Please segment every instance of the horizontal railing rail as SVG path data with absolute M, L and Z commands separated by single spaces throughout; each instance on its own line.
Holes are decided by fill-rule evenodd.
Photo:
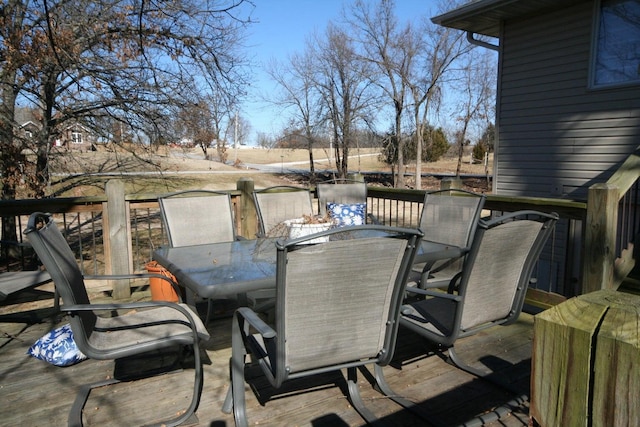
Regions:
M 14 219 L 20 239 L 29 214 L 36 211 L 52 213 L 56 221 L 63 230 L 85 274 L 107 274 L 113 272 L 115 268 L 108 249 L 111 233 L 105 220 L 110 203 L 106 196 L 28 200 L 0 201 L 0 217 Z M 565 200 L 487 195 L 484 216 L 525 209 L 533 209 L 549 212 L 557 212 L 567 224 L 555 233 L 553 247 L 541 256 L 541 261 L 551 269 L 558 265 L 576 264 L 572 260 L 562 259 L 566 253 L 581 256 L 580 242 L 572 238 L 567 230 L 581 230 L 586 214 L 586 203 Z M 157 194 L 124 195 L 129 235 L 129 271 L 144 272 L 146 263 L 150 261 L 154 249 L 167 243 L 167 237 L 161 220 Z M 425 194 L 422 190 L 403 190 L 368 186 L 367 211 L 383 224 L 410 227 L 418 227 Z M 227 191 L 232 197 L 238 235 L 253 239 L 257 230 L 257 221 L 251 193 L 254 184 L 251 180 L 243 179 L 238 184 L 238 189 Z M 575 286 L 567 286 L 566 281 L 573 282 L 579 279 L 581 272 L 577 269 L 544 273 L 545 279 L 532 284 L 533 289 L 546 293 L 539 298 L 548 299 L 547 293 L 560 293 L 569 296 L 576 293 Z

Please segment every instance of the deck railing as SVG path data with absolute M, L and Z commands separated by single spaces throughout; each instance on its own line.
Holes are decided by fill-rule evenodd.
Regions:
M 585 231 L 585 255 L 583 259 L 583 292 L 587 293 L 601 289 L 617 289 L 635 266 L 634 247 L 640 228 L 638 209 L 638 181 L 640 177 L 640 146 L 621 166 L 606 183 L 598 183 L 590 187 L 588 195 L 588 207 Z
M 0 201 L 0 217 L 15 217 L 19 235 L 26 225 L 26 219 L 31 212 L 40 211 L 52 213 L 65 234 L 85 274 L 123 273 L 144 271 L 146 263 L 151 260 L 153 250 L 159 246 L 167 244 L 166 232 L 163 228 L 156 194 L 128 195 L 109 190 L 110 182 L 105 197 L 44 199 L 34 200 Z M 550 247 L 541 256 L 540 273 L 535 275 L 538 280 L 532 284 L 532 292 L 539 291 L 539 301 L 554 300 L 553 295 L 560 294 L 571 296 L 580 291 L 566 283 L 579 281 L 581 272 L 572 267 L 575 263 L 568 255 L 582 257 L 582 252 L 575 242 L 571 230 L 581 230 L 587 212 L 585 203 L 564 200 L 497 196 L 487 195 L 484 216 L 523 209 L 533 209 L 558 212 L 566 225 L 557 228 Z M 411 227 L 418 226 L 425 192 L 418 190 L 401 190 L 378 187 L 368 187 L 368 211 L 384 224 Z M 228 190 L 233 202 L 238 234 L 251 239 L 257 231 L 257 219 L 251 193 L 254 187 L 251 179 L 239 179 L 236 190 Z M 126 297 L 130 290 L 126 284 L 102 283 L 106 290 L 112 289 L 115 297 Z M 561 271 L 557 270 L 559 265 L 570 265 Z

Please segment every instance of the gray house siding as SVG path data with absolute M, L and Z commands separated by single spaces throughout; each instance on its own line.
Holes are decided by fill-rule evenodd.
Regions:
M 606 181 L 620 164 L 640 143 L 640 88 L 636 86 L 607 89 L 589 89 L 589 70 L 593 23 L 594 4 L 590 1 L 581 4 L 528 19 L 509 20 L 504 23 L 502 39 L 501 72 L 498 99 L 498 144 L 494 190 L 497 194 L 580 199 L 585 199 L 590 185 Z
M 605 89 L 590 89 L 589 82 L 594 6 L 592 0 L 580 4 L 531 18 L 508 20 L 503 24 L 501 66 L 498 100 L 498 143 L 494 189 L 497 194 L 585 200 L 589 186 L 598 182 L 605 182 L 630 153 L 640 144 L 640 87 L 632 87 Z M 565 257 L 568 247 L 556 247 L 556 253 L 549 253 L 550 248 L 545 249 L 544 265 L 539 265 L 538 287 L 570 296 L 580 279 L 575 275 L 579 270 L 580 253 Z M 568 221 L 560 221 L 556 233 L 569 236 L 579 248 L 580 229 L 572 228 Z
M 496 125 L 497 135 L 494 163 L 494 192 L 500 195 L 586 200 L 589 187 L 595 183 L 606 182 L 622 163 L 640 144 L 640 84 L 614 88 L 591 88 L 589 80 L 595 16 L 600 5 L 599 0 L 473 0 L 456 9 L 432 18 L 433 22 L 447 27 L 498 38 L 500 42 L 500 54 Z M 554 235 L 562 245 L 547 245 L 534 275 L 538 280 L 538 288 L 572 295 L 581 282 L 580 273 L 583 223 L 564 219 L 558 222 Z

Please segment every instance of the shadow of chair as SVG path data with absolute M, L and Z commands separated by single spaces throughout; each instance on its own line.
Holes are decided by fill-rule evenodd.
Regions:
M 228 193 L 205 190 L 186 190 L 168 194 L 158 198 L 161 215 L 170 246 L 175 247 L 233 241 L 241 238 L 236 235 L 235 223 L 231 199 Z M 205 324 L 210 320 L 213 301 L 208 300 Z M 195 307 L 195 296 L 187 289 L 187 302 Z M 239 297 L 243 301 L 244 295 Z
M 303 238 L 279 242 L 277 246 L 276 301 L 275 327 L 269 326 L 250 309 L 241 308 L 236 311 L 232 328 L 231 387 L 232 398 L 227 397 L 222 411 L 233 411 L 237 426 L 247 426 L 245 402 L 245 371 L 248 367 L 245 357 L 248 353 L 273 388 L 279 389 L 292 380 L 347 369 L 347 388 L 351 404 L 367 422 L 374 422 L 376 417 L 362 402 L 357 383 L 357 369 L 367 365 L 374 365 L 377 389 L 411 408 L 414 404 L 396 396 L 387 384 L 382 373 L 382 367 L 390 362 L 394 351 L 398 327 L 397 322 L 406 278 L 421 234 L 419 230 L 384 227 L 376 224 L 332 229 Z M 330 241 L 314 244 L 305 244 L 308 240 L 327 235 Z
M 345 204 L 349 205 L 354 204 L 364 204 L 366 214 L 367 194 L 366 182 L 362 181 L 343 179 L 335 179 L 326 182 L 318 183 L 316 187 L 318 202 L 318 211 L 321 217 L 327 215 L 327 203 Z M 363 220 L 369 223 L 378 224 L 378 221 L 373 214 L 368 213 Z
M 448 353 L 448 360 L 457 367 L 476 376 L 493 380 L 493 375 L 466 363 L 456 354 L 454 346 L 457 340 L 496 325 L 507 325 L 516 321 L 522 310 L 530 278 L 541 251 L 552 233 L 558 217 L 555 213 L 550 214 L 534 211 L 517 211 L 489 221 L 480 221 L 461 273 L 451 282 L 447 292 L 434 289 L 407 288 L 407 293 L 414 296 L 416 300 L 402 306 L 400 324 L 439 346 L 440 354 Z M 494 381 L 499 385 L 509 388 L 504 382 Z
M 0 304 L 10 304 L 20 294 L 26 291 L 36 291 L 35 288 L 48 283 L 52 281 L 48 272 L 40 269 L 34 269 L 35 270 L 4 271 L 0 273 Z M 27 244 L 22 242 L 4 240 L 0 240 L 0 244 L 4 254 L 10 253 L 9 247 L 13 247 L 18 252 L 22 254 Z M 53 295 L 54 301 L 54 312 L 57 312 L 59 308 L 59 299 L 56 289 L 53 293 L 42 291 L 41 294 Z M 28 267 L 23 264 L 23 268 Z
M 449 190 L 440 190 L 427 193 L 424 200 L 419 227 L 425 235 L 423 241 L 428 241 L 455 246 L 461 248 L 460 256 L 429 263 L 420 262 L 419 257 L 413 268 L 409 281 L 414 282 L 422 289 L 430 288 L 447 287 L 452 278 L 461 271 L 464 259 L 470 247 L 486 199 L 484 195 L 471 192 L 464 190 L 453 189 Z
M 276 229 L 282 226 L 284 221 L 297 218 L 301 218 L 305 215 L 312 217 L 315 211 L 312 206 L 311 195 L 310 191 L 304 188 L 289 186 L 274 186 L 259 190 L 254 190 L 253 195 L 257 211 L 259 226 L 259 237 L 267 236 L 282 237 L 282 233 Z
M 173 348 L 191 347 L 195 365 L 193 395 L 189 406 L 175 418 L 161 423 L 161 425 L 179 425 L 193 415 L 199 404 L 203 382 L 202 364 L 199 346 L 200 340 L 209 340 L 209 334 L 195 312 L 187 305 L 162 301 L 113 304 L 92 304 L 85 287 L 84 278 L 71 249 L 50 215 L 42 213 L 35 213 L 30 216 L 25 234 L 47 271 L 51 276 L 62 299 L 61 311 L 69 315 L 75 341 L 80 351 L 90 358 L 100 360 L 114 360 L 132 356 L 139 356 L 154 351 Z M 115 377 L 81 387 L 69 415 L 69 426 L 82 426 L 82 410 L 92 389 L 117 383 L 126 380 Z M 116 279 L 157 277 L 176 285 L 167 277 L 160 274 L 135 274 L 131 275 L 92 276 L 101 279 Z M 145 373 L 137 373 L 139 379 Z M 130 310 L 125 313 L 118 310 Z

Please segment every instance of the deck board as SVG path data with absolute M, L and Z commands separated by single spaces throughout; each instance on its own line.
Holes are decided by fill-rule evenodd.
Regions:
M 55 322 L 45 319 L 38 324 L 0 322 L 0 390 L 3 400 L 0 410 L 3 425 L 65 425 L 78 386 L 106 378 L 114 374 L 115 362 L 87 360 L 74 366 L 63 368 L 52 366 L 27 356 L 26 351 L 31 344 L 53 327 L 67 322 L 62 317 Z M 393 363 L 383 369 L 387 379 L 394 390 L 439 417 L 443 425 L 456 425 L 509 400 L 511 396 L 502 390 L 453 367 L 432 352 L 426 342 L 409 331 L 401 330 Z M 85 412 L 85 425 L 117 426 L 147 423 L 175 414 L 188 404 L 193 380 L 193 370 L 188 368 L 178 372 L 92 391 Z M 251 389 L 247 393 L 248 416 L 250 424 L 269 426 L 361 426 L 365 424 L 335 382 L 323 380 L 313 391 L 273 396 L 263 407 Z M 457 347 L 460 355 L 477 367 L 496 367 L 524 392 L 528 392 L 532 338 L 532 316 L 523 314 L 518 322 L 509 327 L 495 327 L 460 341 Z M 207 426 L 234 426 L 232 415 L 222 413 L 220 409 L 228 388 L 231 318 L 215 319 L 208 325 L 212 338 L 203 348 L 203 357 L 205 362 L 204 389 L 194 425 Z M 373 412 L 391 425 L 413 427 L 427 424 L 372 389 L 364 375 L 358 374 L 363 398 Z M 528 425 L 528 405 L 525 404 L 512 414 L 486 425 L 514 427 Z M 40 301 L 17 309 L 38 311 L 36 304 L 48 304 Z M 265 394 L 270 395 L 268 387 L 262 389 Z M 8 311 L 2 308 L 0 316 Z

